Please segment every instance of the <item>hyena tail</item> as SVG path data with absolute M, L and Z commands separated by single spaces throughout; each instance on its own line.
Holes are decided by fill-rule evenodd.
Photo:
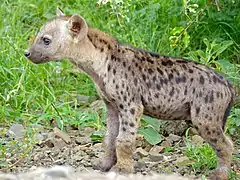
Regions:
M 222 125 L 222 130 L 225 131 L 226 121 L 227 123 L 227 117 L 229 116 L 231 108 L 232 103 L 231 101 L 228 105 L 224 114 Z
M 227 85 L 229 85 L 229 89 L 231 93 L 231 98 L 230 102 L 229 102 L 224 114 L 222 126 L 223 131 L 225 130 L 225 126 L 226 126 L 227 119 L 230 113 L 232 105 L 235 105 L 238 98 L 238 100 L 240 100 L 240 96 L 236 97 L 235 91 L 236 91 L 230 83 Z

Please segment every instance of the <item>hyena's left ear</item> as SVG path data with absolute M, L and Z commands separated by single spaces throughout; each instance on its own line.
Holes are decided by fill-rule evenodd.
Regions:
M 61 10 L 63 9 L 61 9 L 58 7 L 57 6 L 56 12 L 56 16 L 59 17 L 65 16 L 64 12 Z
M 72 15 L 68 22 L 68 28 L 71 36 L 73 37 L 74 41 L 80 41 L 86 37 L 88 32 L 88 26 L 85 20 L 79 15 Z

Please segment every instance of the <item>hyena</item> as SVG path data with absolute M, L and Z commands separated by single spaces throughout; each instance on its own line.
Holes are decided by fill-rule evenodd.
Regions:
M 143 114 L 151 116 L 159 119 L 172 120 L 190 120 L 196 128 L 201 136 L 210 144 L 217 154 L 218 161 L 218 165 L 216 169 L 211 175 L 211 179 L 227 179 L 227 173 L 230 167 L 233 148 L 231 141 L 224 133 L 226 121 L 230 110 L 231 104 L 235 96 L 233 88 L 226 78 L 213 70 L 201 64 L 188 60 L 161 55 L 136 48 L 126 44 L 122 44 L 102 31 L 89 27 L 83 17 L 79 15 L 66 16 L 62 11 L 58 9 L 56 18 L 46 23 L 41 29 L 34 42 L 24 54 L 29 59 L 34 63 L 38 64 L 67 58 L 78 68 L 87 73 L 93 80 L 101 97 L 105 103 L 107 108 L 107 130 L 104 142 L 106 151 L 105 155 L 99 167 L 103 172 L 112 169 L 123 172 L 134 172 L 132 157 L 137 130 L 140 119 Z

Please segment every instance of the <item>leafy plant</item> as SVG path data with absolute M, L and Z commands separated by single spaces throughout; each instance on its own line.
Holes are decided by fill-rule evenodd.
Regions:
M 207 144 L 199 145 L 193 145 L 190 140 L 188 134 L 188 129 L 186 132 L 186 145 L 187 149 L 186 149 L 185 153 L 189 158 L 189 159 L 193 161 L 193 163 L 191 163 L 191 166 L 194 172 L 199 173 L 206 173 L 210 170 L 215 168 L 217 164 L 216 159 L 216 155 L 212 148 Z
M 159 133 L 160 121 L 150 117 L 144 116 L 142 119 L 142 126 L 138 129 L 138 133 L 143 135 L 147 142 L 151 144 L 151 145 L 155 145 L 161 142 L 162 140 L 162 138 L 160 134 Z

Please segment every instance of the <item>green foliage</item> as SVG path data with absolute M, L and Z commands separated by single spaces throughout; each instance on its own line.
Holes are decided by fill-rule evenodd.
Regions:
M 162 140 L 162 138 L 160 134 L 159 133 L 160 123 L 162 123 L 158 120 L 147 116 L 143 116 L 142 120 L 142 124 L 138 131 L 138 133 L 143 135 L 147 142 L 151 144 L 151 145 L 155 145 L 161 142 Z
M 210 169 L 211 170 L 215 168 L 217 164 L 216 159 L 216 155 L 212 148 L 207 144 L 200 145 L 196 146 L 191 143 L 188 136 L 188 130 L 186 133 L 186 142 L 187 148 L 185 153 L 189 158 L 189 159 L 193 161 L 193 163 L 191 163 L 191 166 L 194 172 L 199 173 L 208 173 Z

